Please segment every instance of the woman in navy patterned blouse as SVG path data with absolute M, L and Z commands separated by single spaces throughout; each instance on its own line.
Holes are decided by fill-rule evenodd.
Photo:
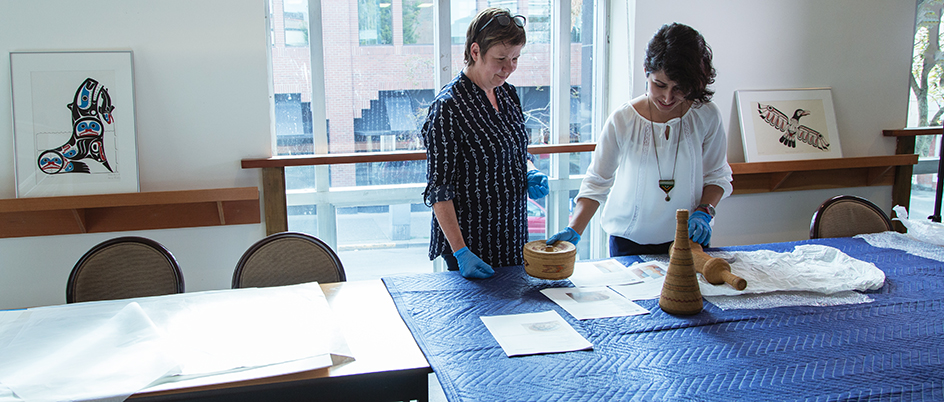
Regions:
M 493 266 L 523 265 L 522 249 L 527 239 L 527 197 L 540 198 L 548 193 L 547 177 L 535 168 L 527 149 L 529 138 L 524 125 L 524 118 L 515 87 L 505 81 L 516 68 L 519 55 L 526 41 L 524 16 L 512 16 L 507 10 L 488 8 L 478 14 L 468 27 L 465 48 L 465 68 L 455 79 L 444 87 L 430 106 L 423 132 L 428 161 L 427 186 L 424 195 L 426 203 L 432 206 L 433 214 L 429 256 L 431 260 L 441 255 L 450 270 L 458 270 L 465 278 L 487 278 L 494 274 Z

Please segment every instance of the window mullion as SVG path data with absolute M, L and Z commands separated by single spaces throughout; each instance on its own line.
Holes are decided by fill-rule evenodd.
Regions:
M 552 2 L 551 17 L 551 71 L 550 112 L 551 144 L 570 143 L 570 102 L 571 86 L 570 82 L 571 12 L 571 6 L 570 1 Z M 569 191 L 554 191 L 547 197 L 547 233 L 555 233 L 568 224 L 569 208 Z M 569 178 L 569 163 L 568 154 L 553 154 L 550 163 L 551 177 L 558 180 Z
M 309 0 L 309 32 L 314 33 L 309 35 L 310 78 L 311 95 L 310 109 L 311 107 L 313 144 L 315 154 L 328 154 L 326 100 L 324 50 L 322 20 L 322 7 L 321 0 Z M 317 207 L 318 219 L 318 237 L 327 243 L 333 249 L 337 249 L 336 209 L 334 205 L 329 203 L 318 203 Z M 328 166 L 315 166 L 315 188 L 317 192 L 328 193 L 330 189 L 330 175 Z
M 329 154 L 327 135 L 327 129 L 326 100 L 324 52 L 321 0 L 309 0 L 309 32 L 314 33 L 309 35 L 310 78 L 311 98 L 310 104 L 312 120 L 312 132 L 314 144 L 314 154 Z
M 607 86 L 609 75 L 609 47 L 610 26 L 609 22 L 610 14 L 609 0 L 596 0 L 594 8 L 595 16 L 594 32 L 593 71 L 594 76 L 593 85 L 592 128 L 592 141 L 596 142 L 597 134 L 601 132 L 608 115 L 609 84 Z M 590 258 L 604 258 L 608 256 L 608 237 L 599 222 L 600 218 L 594 217 L 584 234 L 588 241 Z M 631 0 L 631 8 L 635 9 L 635 0 Z M 630 76 L 634 68 L 629 66 Z M 602 215 L 597 212 L 596 216 Z
M 609 13 L 608 0 L 595 0 L 594 11 L 594 43 L 592 60 L 593 78 L 593 86 L 592 125 L 592 142 L 596 141 L 596 135 L 601 131 L 607 117 L 608 103 L 608 85 L 607 87 L 608 72 L 609 28 Z
M 452 78 L 451 57 L 452 42 L 451 29 L 451 0 L 437 0 L 434 7 L 434 49 L 438 57 L 434 57 L 435 71 L 434 92 L 438 92 L 438 89 L 450 82 Z

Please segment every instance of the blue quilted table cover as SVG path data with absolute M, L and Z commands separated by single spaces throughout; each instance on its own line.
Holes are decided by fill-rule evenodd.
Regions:
M 798 244 L 822 244 L 835 247 L 854 258 L 873 263 L 887 274 L 884 287 L 868 293 L 873 303 L 823 307 L 811 306 L 785 307 L 757 310 L 722 310 L 706 302 L 703 312 L 693 316 L 673 316 L 660 311 L 657 299 L 636 302 L 652 312 L 646 315 L 578 321 L 540 292 L 543 288 L 572 286 L 568 280 L 550 281 L 531 278 L 521 266 L 498 268 L 495 276 L 485 280 L 465 280 L 456 271 L 383 278 L 399 311 L 439 379 L 448 401 L 771 401 L 944 401 L 944 263 L 911 255 L 899 250 L 873 247 L 861 239 L 818 239 L 817 240 L 723 248 L 728 251 L 772 250 L 789 253 Z M 593 345 L 593 350 L 508 358 L 478 317 L 546 311 L 554 309 Z M 638 259 L 620 258 L 627 265 Z

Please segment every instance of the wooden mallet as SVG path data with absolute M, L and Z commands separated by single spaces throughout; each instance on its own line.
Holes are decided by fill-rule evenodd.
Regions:
M 708 282 L 714 285 L 719 285 L 723 283 L 727 283 L 738 290 L 744 290 L 747 285 L 746 280 L 730 272 L 730 264 L 723 259 L 710 256 L 704 252 L 702 247 L 699 243 L 689 240 L 691 247 L 695 270 L 703 275 Z

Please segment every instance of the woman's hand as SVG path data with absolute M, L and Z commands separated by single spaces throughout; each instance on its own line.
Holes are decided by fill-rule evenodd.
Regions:
M 494 275 L 494 269 L 469 250 L 467 247 L 463 247 L 454 253 L 459 267 L 460 274 L 467 279 L 481 279 L 488 278 Z
M 549 246 L 561 240 L 570 242 L 576 246 L 580 240 L 581 236 L 573 229 L 571 227 L 567 227 L 566 229 L 555 234 L 548 239 L 545 243 Z
M 711 230 L 710 222 L 713 218 L 708 213 L 698 210 L 700 211 L 694 211 L 690 216 L 688 223 L 688 229 L 690 237 L 692 240 L 702 245 L 707 247 L 710 241 L 711 234 Z
M 528 194 L 531 199 L 539 199 L 546 196 L 549 192 L 548 177 L 537 169 L 529 170 L 527 174 L 528 188 Z

